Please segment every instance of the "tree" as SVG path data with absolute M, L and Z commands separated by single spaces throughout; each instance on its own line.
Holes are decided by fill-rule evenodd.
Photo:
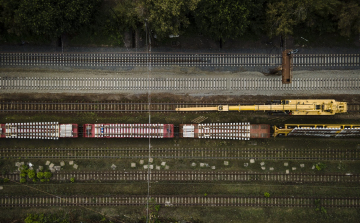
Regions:
M 148 0 L 147 2 L 149 7 L 149 11 L 147 19 L 150 25 L 151 29 L 153 29 L 158 36 L 163 36 L 171 34 L 175 35 L 179 35 L 182 28 L 186 28 L 190 23 L 188 18 L 186 15 L 190 12 L 195 10 L 199 1 L 200 0 Z
M 241 36 L 245 32 L 247 27 L 250 23 L 248 19 L 250 11 L 249 9 L 252 7 L 252 2 L 245 0 L 202 0 L 199 4 L 197 9 L 195 13 L 195 18 L 197 26 L 201 32 L 216 40 L 233 39 Z
M 3 8 L 3 15 L 0 22 L 2 22 L 10 31 L 15 32 L 19 35 L 24 35 L 29 34 L 38 36 L 42 35 L 50 37 L 59 37 L 65 33 L 72 33 L 78 30 L 81 26 L 88 25 L 91 21 L 91 17 L 100 1 L 101 0 L 20 0 L 0 0 Z
M 352 1 L 343 1 L 341 5 L 341 9 L 339 10 L 337 15 L 338 21 L 338 27 L 342 36 L 349 36 L 353 33 L 355 33 L 360 34 L 360 6 L 358 2 Z
M 314 31 L 319 32 L 329 32 L 334 31 L 333 25 L 332 18 L 336 10 L 336 8 L 339 4 L 339 0 L 299 0 L 295 1 L 289 0 L 283 0 L 281 1 L 274 1 L 268 4 L 266 12 L 269 36 L 276 36 L 280 35 L 285 37 L 292 34 L 295 26 L 300 24 L 304 24 L 308 28 L 313 28 Z
M 159 38 L 164 37 L 170 34 L 179 35 L 182 29 L 186 28 L 190 23 L 187 15 L 196 9 L 197 5 L 200 0 L 124 0 L 117 5 L 114 10 L 120 21 L 125 24 L 126 27 L 134 29 L 142 26 L 143 27 L 153 31 Z

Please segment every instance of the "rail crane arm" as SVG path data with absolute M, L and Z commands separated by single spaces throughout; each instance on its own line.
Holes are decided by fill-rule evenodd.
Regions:
M 240 111 L 258 111 L 281 112 L 286 114 L 299 115 L 333 115 L 337 113 L 347 113 L 347 102 L 340 102 L 330 99 L 299 100 L 289 100 L 283 100 L 274 102 L 268 105 L 239 105 L 233 106 L 225 105 L 221 105 L 214 107 L 198 107 L 180 108 L 176 108 L 176 111 Z

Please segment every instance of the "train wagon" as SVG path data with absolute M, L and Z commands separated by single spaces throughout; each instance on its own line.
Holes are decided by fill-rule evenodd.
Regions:
M 251 124 L 247 122 L 243 122 L 241 123 L 215 123 L 193 124 L 181 124 L 179 127 L 179 137 L 184 138 L 196 138 L 219 139 L 247 140 L 251 138 L 270 138 L 270 125 L 264 124 Z
M 174 124 L 84 124 L 83 129 L 83 136 L 87 138 L 174 138 Z
M 56 140 L 59 138 L 78 138 L 78 124 L 60 124 L 57 122 L 31 122 L 29 123 L 12 123 L 0 124 L 1 128 L 0 129 L 0 138 L 8 138 L 41 139 L 51 139 Z
M 273 135 L 274 137 L 279 136 L 292 136 L 313 137 L 333 137 L 337 138 L 350 137 L 360 137 L 360 124 L 286 124 L 282 127 L 273 126 L 274 131 Z

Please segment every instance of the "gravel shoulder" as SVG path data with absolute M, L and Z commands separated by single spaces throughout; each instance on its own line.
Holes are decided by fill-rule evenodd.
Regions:
M 281 76 L 277 75 L 265 75 L 264 73 L 252 71 L 237 72 L 225 71 L 208 71 L 192 67 L 186 68 L 180 67 L 153 68 L 150 70 L 145 67 L 137 67 L 130 71 L 92 70 L 64 68 L 58 69 L 46 69 L 34 68 L 30 69 L 14 68 L 0 68 L 0 78 L 11 77 L 15 78 L 20 77 L 77 78 L 156 78 L 161 78 L 171 80 L 175 78 L 225 78 L 228 86 L 226 90 L 189 89 L 169 90 L 151 90 L 151 93 L 162 93 L 178 95 L 186 95 L 203 97 L 206 96 L 227 95 L 231 96 L 250 95 L 265 95 L 274 96 L 279 95 L 284 96 L 301 96 L 339 94 L 359 94 L 358 89 L 347 89 L 345 85 L 343 89 L 319 88 L 307 91 L 299 90 L 294 91 L 285 89 L 279 90 L 264 89 L 264 87 L 244 90 L 236 90 L 230 88 L 230 82 L 232 78 L 246 78 L 254 80 L 260 80 L 266 84 L 266 81 L 281 82 Z M 49 89 L 43 90 L 21 89 L 0 89 L 0 93 L 25 93 L 29 94 L 36 93 L 65 93 L 78 94 L 82 93 L 91 94 L 118 94 L 131 95 L 148 94 L 149 90 L 80 90 L 76 89 L 62 90 L 54 90 L 49 87 Z M 331 78 L 336 81 L 339 80 L 345 80 L 351 78 L 360 78 L 360 69 L 355 70 L 309 70 L 293 71 L 293 78 L 315 78 L 319 80 L 325 80 Z M 286 87 L 290 85 L 282 85 Z

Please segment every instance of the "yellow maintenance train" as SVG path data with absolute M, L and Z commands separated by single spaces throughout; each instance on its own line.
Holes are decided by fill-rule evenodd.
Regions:
M 240 105 L 233 106 L 225 105 L 221 105 L 214 107 L 196 107 L 180 108 L 176 108 L 176 111 L 240 111 L 265 111 L 274 114 L 302 115 L 334 115 L 337 113 L 347 113 L 347 102 L 341 102 L 331 99 L 310 99 L 312 100 L 304 99 L 287 99 L 285 100 L 273 101 L 266 105 Z

